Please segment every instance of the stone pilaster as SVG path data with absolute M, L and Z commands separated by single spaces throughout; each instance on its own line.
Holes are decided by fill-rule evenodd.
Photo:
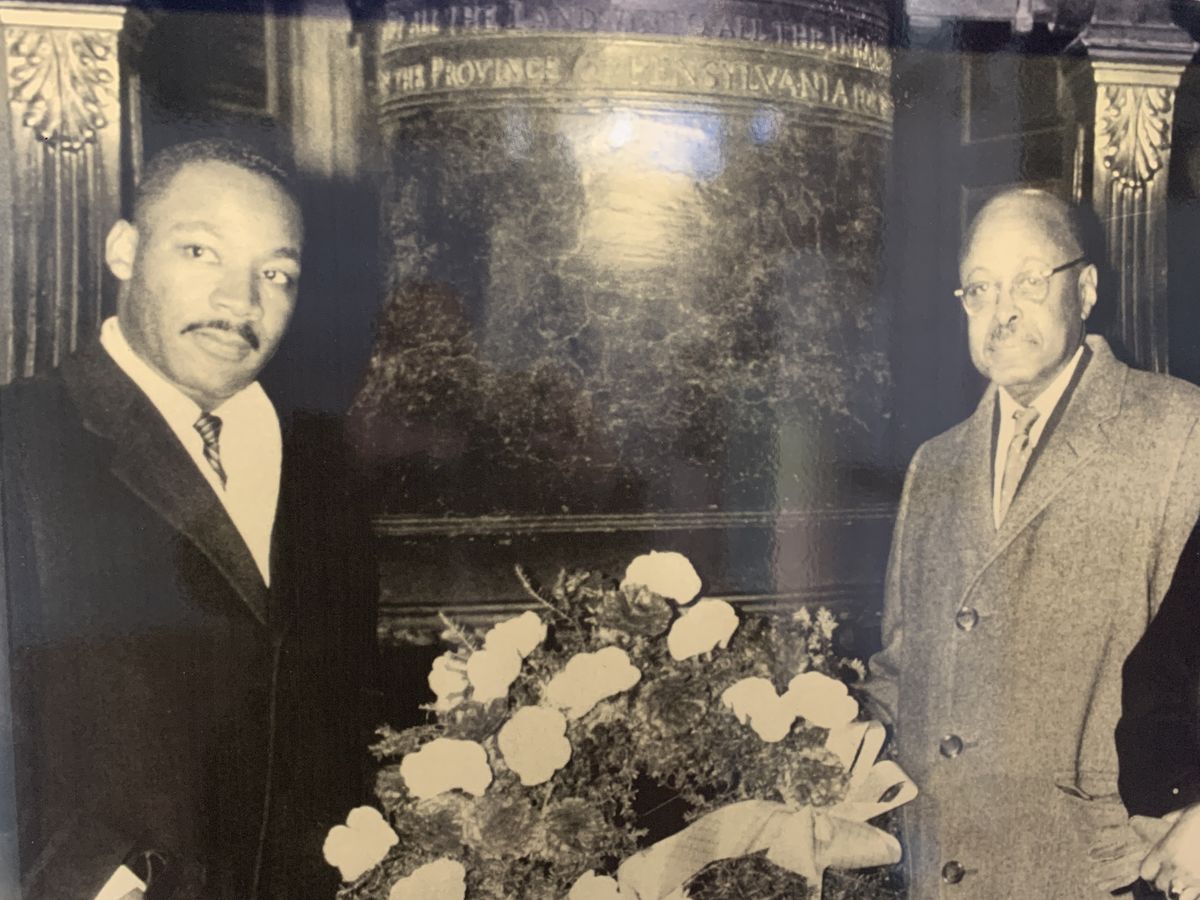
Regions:
M 1167 237 L 1166 204 L 1175 95 L 1184 65 L 1164 62 L 1126 62 L 1101 58 L 1091 63 L 1095 87 L 1094 145 L 1091 201 L 1106 233 L 1108 260 L 1114 271 L 1117 294 L 1116 335 L 1138 364 L 1158 372 L 1167 370 Z
M 140 155 L 139 87 L 131 66 L 131 49 L 142 35 L 142 16 L 121 6 L 0 1 L 0 34 L 8 112 L 0 132 L 0 167 L 7 185 L 0 197 L 0 221 L 12 238 L 0 245 L 0 359 L 0 383 L 50 368 L 96 328 L 112 306 L 112 298 L 105 295 L 103 241 L 107 229 L 120 214 L 123 182 Z

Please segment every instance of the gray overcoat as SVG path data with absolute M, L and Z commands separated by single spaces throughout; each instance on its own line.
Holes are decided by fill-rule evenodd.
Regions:
M 896 727 L 900 760 L 922 792 L 906 809 L 904 842 L 913 900 L 964 898 L 972 900 L 1095 900 L 1108 895 L 1090 884 L 1088 854 L 1100 824 L 1124 815 L 1118 796 L 1114 730 L 1119 717 L 1121 665 L 1158 606 L 1200 507 L 1200 390 L 1176 379 L 1134 370 L 1117 361 L 1102 338 L 1087 338 L 1092 355 L 1054 428 L 1047 431 L 998 531 L 992 519 L 992 450 L 996 387 L 990 386 L 972 417 L 918 449 L 908 471 L 892 545 L 884 612 L 884 650 L 871 660 L 869 689 Z

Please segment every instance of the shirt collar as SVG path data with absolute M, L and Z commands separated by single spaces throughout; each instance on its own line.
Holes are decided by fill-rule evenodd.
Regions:
M 1054 411 L 1067 388 L 1084 352 L 1084 347 L 1082 343 L 1073 356 L 1054 379 L 1029 405 L 1038 411 L 1040 421 L 1044 423 Z M 998 396 L 1002 421 L 1007 422 L 1022 405 L 1010 395 L 1006 388 L 1001 386 L 998 390 Z
M 102 324 L 100 342 L 118 366 L 142 391 L 170 424 L 178 431 L 192 428 L 202 413 L 200 406 L 175 385 L 147 363 L 129 344 L 121 329 L 117 317 L 111 316 Z M 256 405 L 267 399 L 258 382 L 253 382 L 211 412 L 219 417 L 245 410 L 247 406 Z

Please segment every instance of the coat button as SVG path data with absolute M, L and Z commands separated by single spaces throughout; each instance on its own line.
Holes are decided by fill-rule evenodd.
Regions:
M 957 860 L 951 860 L 942 867 L 941 874 L 943 881 L 949 884 L 957 884 L 961 882 L 965 876 L 966 872 L 965 868 Z
M 970 607 L 964 607 L 959 609 L 955 617 L 955 623 L 958 628 L 965 632 L 969 632 L 978 624 L 979 616 L 976 610 Z
M 964 743 L 960 737 L 953 734 L 943 736 L 939 744 L 939 751 L 945 758 L 950 759 L 954 758 L 961 754 L 964 748 Z

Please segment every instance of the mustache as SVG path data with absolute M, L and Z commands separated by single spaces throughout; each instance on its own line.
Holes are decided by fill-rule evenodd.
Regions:
M 182 334 L 203 329 L 211 329 L 224 331 L 237 334 L 254 350 L 258 350 L 260 346 L 260 339 L 250 323 L 244 322 L 239 325 L 235 325 L 227 320 L 210 320 L 208 321 L 191 323 L 183 329 Z
M 999 343 L 1014 338 L 1022 338 L 1026 341 L 1031 342 L 1035 342 L 1035 338 L 1029 333 L 1020 329 L 1012 323 L 1002 323 L 995 326 L 989 331 L 987 339 L 988 344 Z

